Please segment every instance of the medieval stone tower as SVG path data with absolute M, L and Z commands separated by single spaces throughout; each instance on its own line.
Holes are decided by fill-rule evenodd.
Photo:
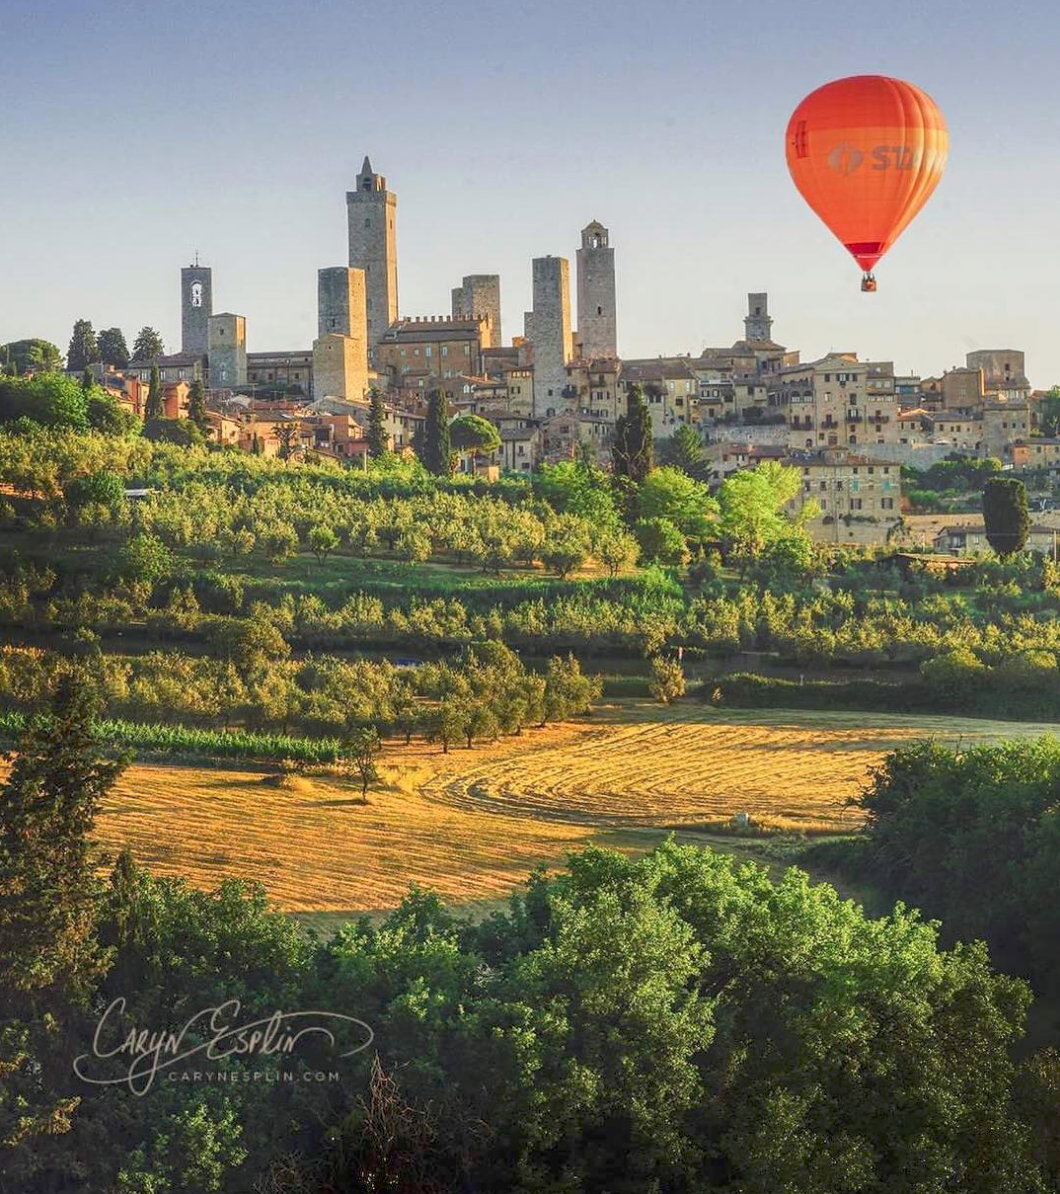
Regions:
M 577 252 L 577 295 L 578 333 L 582 346 L 582 354 L 585 359 L 617 358 L 616 295 L 614 249 L 609 246 L 609 230 L 594 220 L 581 231 L 581 246 Z
M 525 314 L 525 333 L 532 346 L 534 376 L 533 393 L 533 415 L 540 418 L 564 410 L 566 403 L 562 393 L 567 383 L 566 365 L 570 361 L 573 349 L 571 323 L 569 283 L 569 264 L 566 258 L 549 256 L 533 259 L 533 309 Z
M 491 321 L 487 339 L 483 342 L 483 347 L 497 347 L 502 345 L 500 295 L 500 275 L 470 275 L 464 277 L 461 286 L 452 289 L 452 315 L 454 319 L 468 319 L 478 315 L 487 315 Z
M 745 340 L 749 342 L 766 342 L 772 340 L 771 331 L 772 319 L 768 313 L 768 293 L 748 293 L 748 315 L 744 318 L 745 328 Z
M 209 348 L 209 320 L 212 313 L 212 273 L 210 268 L 201 266 L 197 264 L 181 269 L 181 324 L 182 334 L 181 349 L 184 354 L 205 355 Z
M 360 269 L 345 267 L 329 267 L 318 271 L 318 337 L 313 344 L 313 380 L 314 398 L 335 397 L 351 401 L 361 401 L 368 387 L 368 344 L 366 294 L 366 273 Z
M 349 265 L 364 272 L 366 280 L 367 331 L 369 347 L 375 346 L 398 316 L 396 229 L 396 195 L 386 189 L 386 178 L 373 172 L 370 161 L 366 155 L 354 191 L 347 192 L 349 248 Z
M 231 313 L 221 313 L 210 317 L 208 327 L 209 383 L 211 389 L 233 389 L 247 385 L 246 321 L 244 316 Z

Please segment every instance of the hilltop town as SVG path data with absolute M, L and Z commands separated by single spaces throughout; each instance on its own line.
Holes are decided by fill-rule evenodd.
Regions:
M 748 293 L 742 335 L 727 346 L 644 359 L 623 358 L 619 348 L 615 254 L 608 227 L 593 219 L 582 229 L 574 260 L 576 313 L 571 300 L 570 262 L 560 255 L 532 259 L 532 305 L 520 335 L 502 335 L 500 276 L 470 273 L 452 288 L 449 314 L 402 315 L 398 299 L 397 195 L 366 158 L 347 196 L 348 264 L 318 269 L 318 334 L 311 347 L 250 352 L 246 317 L 214 310 L 213 270 L 197 261 L 180 271 L 181 351 L 125 361 L 85 361 L 96 380 L 140 419 L 145 416 L 152 373 L 157 369 L 166 419 L 187 419 L 194 384 L 205 387 L 205 433 L 217 443 L 271 456 L 312 453 L 356 463 L 367 456 L 370 397 L 381 395 L 387 446 L 394 452 L 412 451 L 432 393 L 441 393 L 450 415 L 476 414 L 496 426 L 500 444 L 488 452 L 462 454 L 459 467 L 488 479 L 578 457 L 609 468 L 616 424 L 635 385 L 643 392 L 660 449 L 682 428 L 692 429 L 703 455 L 703 477 L 713 483 L 767 460 L 793 465 L 803 474 L 802 494 L 791 503 L 792 513 L 811 498 L 820 512 L 809 527 L 817 541 L 871 546 L 894 542 L 896 533 L 913 544 L 961 553 L 982 548 L 982 523 L 972 511 L 952 515 L 919 507 L 903 494 L 902 465 L 922 471 L 954 455 L 1000 460 L 1002 466 L 1037 479 L 1047 493 L 1060 463 L 1060 441 L 1038 415 L 1043 395 L 1029 385 L 1022 350 L 990 349 L 968 352 L 964 364 L 933 378 L 897 374 L 892 361 L 861 360 L 856 352 L 832 352 L 812 362 L 775 340 L 767 293 Z M 1030 543 L 1048 551 L 1054 536 L 1053 520 L 1043 509 Z

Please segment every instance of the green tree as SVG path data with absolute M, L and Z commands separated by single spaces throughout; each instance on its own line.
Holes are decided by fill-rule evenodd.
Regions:
M 32 718 L 19 744 L 9 776 L 0 789 L 0 990 L 28 993 L 54 988 L 79 998 L 87 994 L 104 967 L 105 957 L 94 937 L 99 890 L 90 835 L 101 801 L 128 761 L 102 759 L 93 722 L 100 709 L 98 694 L 85 665 L 75 665 L 59 679 L 50 712 Z
M 144 413 L 145 423 L 157 420 L 162 418 L 164 398 L 159 367 L 157 363 L 152 365 L 150 372 L 149 387 Z
M 452 446 L 450 439 L 450 426 L 446 401 L 440 390 L 435 389 L 430 393 L 423 435 L 423 463 L 429 472 L 437 476 L 447 477 L 452 474 L 453 464 Z
M 11 377 L 0 377 L 0 423 L 9 422 L 24 418 L 48 427 L 65 427 L 78 431 L 86 431 L 89 427 L 89 398 L 77 380 L 64 374 L 40 372 L 29 376 Z
M 679 528 L 667 518 L 640 518 L 635 524 L 633 529 L 640 548 L 641 559 L 645 563 L 654 563 L 674 565 L 682 565 L 688 562 L 690 555 L 685 536 Z
M 310 529 L 308 536 L 308 544 L 320 563 L 324 562 L 329 554 L 339 546 L 340 541 L 334 530 L 326 524 L 318 524 Z
M 662 454 L 665 464 L 681 470 L 697 481 L 705 481 L 710 471 L 710 464 L 707 460 L 702 436 L 689 424 L 680 424 L 662 446 Z
M 738 470 L 725 479 L 719 490 L 720 528 L 732 551 L 745 561 L 756 557 L 768 543 L 800 531 L 802 524 L 820 513 L 815 502 L 805 502 L 796 518 L 787 517 L 784 507 L 801 492 L 802 482 L 799 470 L 770 460 L 751 470 Z
M 126 545 L 122 553 L 121 570 L 123 576 L 134 581 L 153 583 L 169 573 L 172 567 L 172 555 L 163 542 L 153 533 L 145 531 L 134 535 Z
M 370 392 L 370 398 L 366 436 L 368 455 L 373 458 L 380 458 L 388 449 L 388 440 L 385 423 L 385 410 L 381 391 L 377 388 L 373 387 Z
M 635 484 L 642 482 L 654 465 L 653 433 L 651 416 L 640 385 L 630 384 L 627 396 L 627 412 L 619 417 L 616 424 L 612 455 L 616 475 L 629 478 Z
M 138 362 L 156 362 L 164 353 L 164 346 L 162 338 L 156 330 L 149 326 L 144 326 L 137 335 L 132 351 L 132 359 Z
M 67 372 L 79 373 L 86 369 L 89 364 L 101 360 L 96 338 L 90 321 L 81 319 L 75 322 L 67 353 Z
M 583 520 L 572 515 L 564 514 L 556 516 L 547 529 L 544 542 L 539 551 L 540 560 L 560 577 L 565 579 L 570 573 L 584 564 L 591 554 L 592 545 L 590 534 Z
M 571 461 L 561 461 L 553 465 L 543 464 L 533 477 L 534 492 L 558 512 L 579 515 L 589 520 L 596 528 L 617 527 L 620 521 L 609 476 L 583 458 Z
M 1039 428 L 1043 436 L 1053 437 L 1060 435 L 1060 386 L 1054 386 L 1040 398 L 1038 408 Z
M 356 727 L 347 736 L 343 745 L 344 756 L 357 773 L 361 783 L 362 801 L 367 803 L 367 791 L 370 783 L 379 779 L 379 775 L 375 760 L 381 748 L 381 742 L 377 728 L 373 725 Z
M 685 677 L 681 663 L 674 658 L 663 656 L 656 656 L 651 661 L 652 672 L 649 687 L 652 696 L 662 704 L 668 705 L 685 695 L 686 687 Z
M 118 369 L 124 369 L 129 363 L 130 357 L 125 338 L 121 329 L 116 327 L 99 331 L 97 341 L 100 360 L 105 364 Z
M 488 454 L 497 450 L 501 442 L 499 433 L 495 425 L 483 417 L 472 414 L 467 414 L 456 417 L 450 425 L 450 440 L 452 449 L 457 452 L 470 452 L 473 456 L 479 454 Z
M 206 415 L 205 390 L 202 378 L 195 378 L 191 385 L 189 394 L 188 417 L 205 435 L 210 427 Z
M 983 491 L 983 511 L 986 537 L 992 549 L 1000 556 L 1009 556 L 1024 550 L 1030 526 L 1025 484 L 1017 479 L 997 477 L 988 481 Z
M 0 346 L 0 363 L 10 375 L 17 376 L 32 372 L 54 372 L 61 371 L 63 364 L 62 354 L 57 346 L 46 340 L 38 338 L 29 338 Z
M 636 562 L 639 551 L 639 544 L 633 536 L 615 529 L 606 528 L 593 536 L 592 553 L 595 558 L 608 569 L 609 574 L 613 577 L 620 571 L 630 567 Z
M 639 516 L 644 519 L 666 519 L 675 525 L 687 538 L 695 540 L 704 538 L 711 530 L 711 519 L 718 513 L 718 504 L 710 495 L 706 485 L 691 478 L 687 473 L 673 466 L 665 466 L 652 470 L 644 479 L 640 487 L 637 504 Z

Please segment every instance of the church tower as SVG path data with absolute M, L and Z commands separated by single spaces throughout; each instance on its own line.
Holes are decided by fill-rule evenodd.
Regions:
M 209 320 L 212 313 L 212 270 L 208 267 L 199 266 L 196 254 L 196 264 L 181 269 L 181 323 L 182 335 L 181 350 L 184 354 L 207 355 L 209 348 Z
M 373 172 L 370 159 L 366 156 L 356 182 L 356 190 L 347 193 L 349 248 L 349 266 L 364 271 L 366 278 L 366 302 L 368 346 L 374 348 L 398 316 L 396 233 L 396 195 L 386 189 L 386 178 Z
M 616 295 L 614 249 L 609 244 L 609 231 L 595 219 L 581 231 L 582 243 L 577 252 L 576 271 L 578 333 L 582 346 L 581 353 L 584 359 L 617 358 Z
M 772 320 L 768 313 L 768 293 L 748 293 L 748 314 L 744 321 L 745 325 L 745 340 L 752 343 L 757 342 L 767 342 L 772 340 L 771 330 Z

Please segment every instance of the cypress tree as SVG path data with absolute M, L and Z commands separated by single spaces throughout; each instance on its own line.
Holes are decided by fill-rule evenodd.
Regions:
M 74 373 L 83 371 L 90 364 L 100 359 L 96 338 L 90 320 L 79 320 L 75 322 L 67 354 L 67 370 Z
M 95 935 L 100 892 L 89 835 L 103 798 L 127 763 L 126 759 L 108 760 L 100 754 L 94 724 L 100 701 L 86 664 L 78 663 L 58 682 L 50 711 L 34 716 L 23 735 L 9 777 L 0 790 L 0 991 L 33 997 L 57 990 L 62 999 L 79 999 L 90 990 L 107 961 Z
M 206 418 L 205 397 L 204 385 L 201 379 L 197 378 L 192 383 L 189 395 L 188 418 L 205 433 L 208 429 L 208 422 Z
M 651 416 L 640 386 L 633 383 L 629 388 L 627 400 L 627 413 L 619 417 L 616 423 L 613 457 L 615 475 L 628 477 L 633 482 L 639 484 L 654 466 L 653 440 Z
M 159 369 L 156 363 L 151 369 L 148 396 L 145 409 L 145 422 L 153 421 L 162 417 L 163 411 L 163 395 Z
M 370 403 L 367 430 L 367 444 L 369 456 L 375 458 L 381 456 L 387 449 L 387 438 L 385 428 L 385 414 L 381 392 L 374 388 L 370 392 Z
M 452 452 L 447 405 L 446 401 L 439 390 L 433 390 L 430 395 L 424 431 L 423 462 L 428 471 L 437 476 L 449 476 L 452 472 Z
M 983 511 L 986 537 L 991 547 L 998 555 L 1005 556 L 1022 551 L 1026 543 L 1030 525 L 1025 484 L 1016 478 L 992 478 L 983 489 Z

